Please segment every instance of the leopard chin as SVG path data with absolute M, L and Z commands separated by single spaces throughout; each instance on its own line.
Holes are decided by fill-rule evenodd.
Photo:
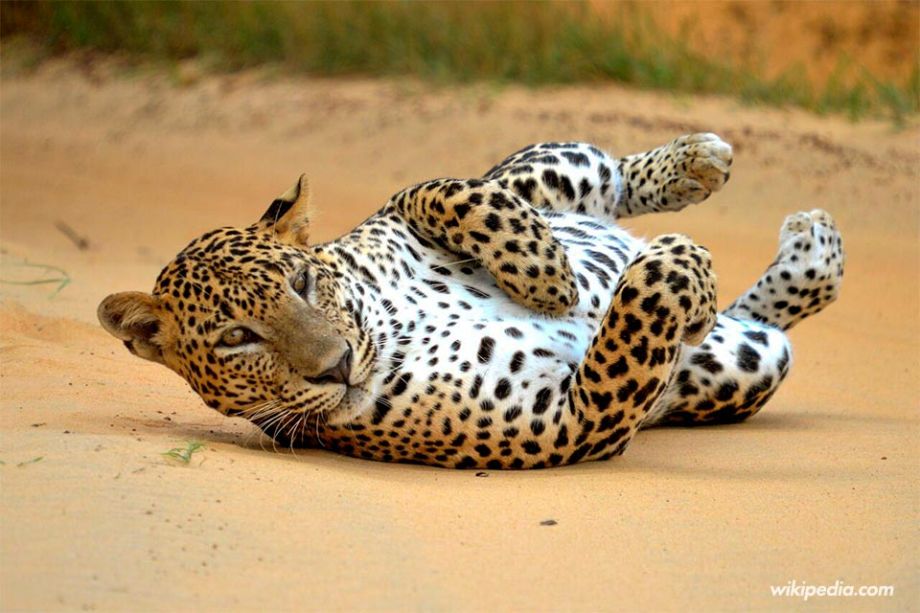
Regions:
M 371 384 L 367 379 L 361 383 L 349 386 L 339 404 L 333 408 L 325 411 L 326 422 L 330 425 L 343 425 L 351 422 L 372 409 L 376 401 L 385 401 L 378 397 L 377 385 Z

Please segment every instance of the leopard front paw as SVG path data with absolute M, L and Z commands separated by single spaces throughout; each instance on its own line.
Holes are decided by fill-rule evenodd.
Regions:
M 659 197 L 662 207 L 668 210 L 679 210 L 689 205 L 701 202 L 723 187 L 730 177 L 730 167 L 732 163 L 732 148 L 715 134 L 709 133 L 699 133 L 679 137 L 664 147 L 656 161 L 663 176 Z

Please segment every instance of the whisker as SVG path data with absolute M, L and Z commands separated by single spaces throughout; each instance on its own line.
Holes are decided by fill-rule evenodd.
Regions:
M 277 400 L 271 400 L 261 403 L 239 410 L 236 416 L 241 416 L 251 420 L 261 417 L 271 412 L 282 404 Z
M 292 425 L 288 433 L 289 441 L 289 446 L 291 453 L 295 458 L 300 459 L 295 450 L 295 435 L 297 431 L 302 429 L 303 424 L 306 417 L 306 412 L 303 412 L 292 421 Z
M 317 441 L 321 447 L 325 448 L 325 444 L 322 440 L 320 436 L 319 427 L 319 418 L 323 415 L 323 411 L 317 412 L 317 417 L 315 421 L 316 426 L 315 433 Z
M 476 262 L 478 258 L 470 258 L 466 259 L 457 260 L 443 264 L 439 264 L 432 268 L 442 267 L 446 268 L 447 267 Z

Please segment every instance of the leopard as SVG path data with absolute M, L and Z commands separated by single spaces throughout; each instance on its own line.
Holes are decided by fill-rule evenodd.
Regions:
M 312 243 L 310 181 L 303 175 L 249 227 L 220 227 L 193 240 L 161 272 L 151 292 L 120 292 L 107 296 L 98 307 L 99 323 L 134 355 L 165 366 L 181 376 L 212 410 L 251 422 L 279 447 L 325 449 L 356 458 L 453 468 L 539 469 L 621 456 L 640 430 L 655 427 L 690 427 L 741 422 L 758 413 L 789 374 L 793 356 L 787 330 L 830 305 L 839 295 L 845 261 L 842 237 L 831 214 L 819 209 L 791 214 L 781 225 L 777 255 L 752 287 L 719 313 L 710 251 L 683 234 L 666 234 L 646 241 L 622 229 L 617 220 L 658 212 L 675 212 L 705 200 L 729 181 L 733 148 L 714 133 L 687 134 L 651 151 L 615 158 L 594 144 L 550 141 L 525 147 L 474 179 L 439 178 L 405 188 L 354 229 L 331 242 Z

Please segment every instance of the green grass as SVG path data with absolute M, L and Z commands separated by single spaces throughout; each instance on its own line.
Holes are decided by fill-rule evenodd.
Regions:
M 899 122 L 920 110 L 920 63 L 912 57 L 912 76 L 903 83 L 881 82 L 866 74 L 844 69 L 818 89 L 796 70 L 768 80 L 756 66 L 716 62 L 693 52 L 684 38 L 666 38 L 638 5 L 623 5 L 612 19 L 602 20 L 584 4 L 547 2 L 241 2 L 62 2 L 44 3 L 4 2 L 0 33 L 29 35 L 50 52 L 87 49 L 167 61 L 196 57 L 218 70 L 232 70 L 271 63 L 281 65 L 292 71 L 323 75 L 413 75 L 441 82 L 495 81 L 524 83 L 534 85 L 610 81 L 675 92 L 730 94 L 754 103 L 798 106 L 818 112 L 843 112 L 854 118 L 870 115 L 886 115 Z
M 24 461 L 17 463 L 16 466 L 21 468 L 29 465 L 37 463 L 43 460 L 45 456 L 39 456 L 34 458 Z M 0 459 L 0 466 L 5 466 L 6 462 Z
M 63 269 L 52 265 L 31 263 L 25 260 L 12 263 L 11 266 L 26 269 L 37 269 L 39 272 L 39 277 L 20 280 L 8 279 L 0 278 L 0 284 L 24 286 L 36 286 L 49 285 L 54 286 L 54 290 L 49 296 L 49 298 L 54 298 L 66 287 L 70 284 L 72 280 L 69 274 Z
M 203 443 L 196 441 L 189 441 L 185 447 L 177 447 L 162 453 L 163 456 L 185 464 L 189 464 L 192 458 L 193 454 L 205 448 Z

